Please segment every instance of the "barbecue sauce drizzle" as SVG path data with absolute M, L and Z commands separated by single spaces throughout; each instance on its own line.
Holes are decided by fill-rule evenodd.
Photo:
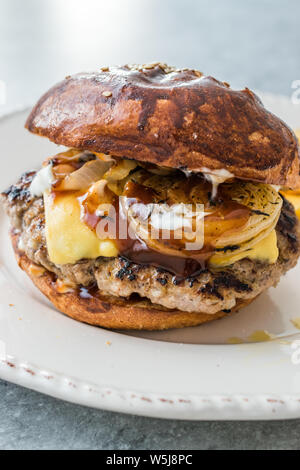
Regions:
M 206 236 L 204 231 L 204 241 L 207 238 L 202 249 L 198 251 L 186 251 L 178 246 L 178 250 L 179 256 L 167 254 L 163 253 L 163 246 L 161 251 L 157 251 L 148 246 L 146 242 L 135 233 L 129 233 L 128 228 L 127 217 L 119 202 L 119 198 L 115 197 L 114 203 L 116 220 L 114 222 L 115 227 L 113 232 L 117 234 L 116 242 L 120 255 L 128 261 L 142 265 L 150 265 L 170 272 L 180 279 L 196 276 L 206 268 L 208 260 L 215 250 L 213 237 Z M 244 226 L 248 219 L 251 212 L 247 207 L 229 199 L 222 192 L 220 187 L 218 195 L 215 201 L 209 200 L 209 194 L 204 205 L 205 209 L 211 209 L 213 212 L 205 217 L 205 225 L 209 222 L 217 225 L 221 222 L 232 220 L 233 222 L 231 229 L 236 229 Z M 127 199 L 129 205 L 136 203 L 143 204 L 148 204 L 153 202 L 153 194 L 150 189 L 138 183 L 129 182 L 123 194 Z M 84 195 L 81 199 L 84 209 L 84 220 L 91 228 L 95 229 L 101 218 L 96 215 L 94 210 L 84 205 Z M 127 234 L 126 238 L 119 238 L 120 230 L 119 224 L 120 222 L 127 227 Z M 168 242 L 174 249 L 179 242 L 171 238 Z M 203 183 L 210 190 L 210 183 Z M 192 181 L 187 181 L 187 186 L 191 185 Z M 165 239 L 162 243 L 166 243 Z

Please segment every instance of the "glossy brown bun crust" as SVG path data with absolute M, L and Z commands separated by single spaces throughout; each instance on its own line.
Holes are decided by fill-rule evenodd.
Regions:
M 28 275 L 36 286 L 53 304 L 57 309 L 74 319 L 86 323 L 111 329 L 142 330 L 159 330 L 194 326 L 229 315 L 222 311 L 212 314 L 183 312 L 178 310 L 169 310 L 153 306 L 150 301 L 145 300 L 135 301 L 125 300 L 121 298 L 94 296 L 84 298 L 80 296 L 79 291 L 75 290 L 65 293 L 59 293 L 57 290 L 55 280 L 52 273 L 35 265 L 24 253 L 18 250 L 18 235 L 12 233 L 11 236 L 14 250 L 18 264 Z M 241 300 L 230 312 L 234 312 L 247 305 L 255 298 L 248 300 Z
M 106 67 L 94 73 L 83 73 L 67 78 L 53 87 L 40 99 L 28 118 L 26 126 L 33 133 L 47 137 L 54 142 L 65 146 L 91 150 L 166 166 L 200 171 L 203 167 L 213 170 L 226 169 L 239 178 L 290 187 L 300 187 L 299 164 L 299 151 L 296 137 L 286 124 L 264 108 L 259 98 L 248 89 L 237 91 L 230 89 L 229 85 L 195 71 L 174 69 L 162 64 L 140 66 Z

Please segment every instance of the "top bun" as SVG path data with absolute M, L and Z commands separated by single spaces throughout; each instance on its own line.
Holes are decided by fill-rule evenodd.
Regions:
M 130 158 L 165 166 L 180 168 L 193 171 L 225 169 L 238 178 L 295 188 L 300 187 L 298 142 L 294 134 L 284 122 L 265 109 L 259 98 L 247 88 L 241 91 L 232 90 L 229 85 L 210 77 L 203 76 L 200 72 L 186 69 L 178 70 L 163 64 L 158 63 L 137 66 L 105 67 L 94 73 L 83 73 L 68 77 L 49 90 L 34 107 L 25 125 L 31 132 L 47 137 L 57 144 Z

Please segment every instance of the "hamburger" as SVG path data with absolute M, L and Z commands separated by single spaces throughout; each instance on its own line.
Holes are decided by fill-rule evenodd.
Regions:
M 66 147 L 65 151 L 47 158 L 39 170 L 27 172 L 1 195 L 11 221 L 11 239 L 19 265 L 30 277 L 39 290 L 62 312 L 79 321 L 114 329 L 163 329 L 197 325 L 226 316 L 251 302 L 266 289 L 277 284 L 281 276 L 296 264 L 300 251 L 299 224 L 293 206 L 278 192 L 281 187 L 292 189 L 300 187 L 298 142 L 294 134 L 284 122 L 266 110 L 258 97 L 247 88 L 240 91 L 231 89 L 229 85 L 194 70 L 173 68 L 160 63 L 135 66 L 105 67 L 94 73 L 83 73 L 67 77 L 42 96 L 27 118 L 26 127 L 29 131 Z

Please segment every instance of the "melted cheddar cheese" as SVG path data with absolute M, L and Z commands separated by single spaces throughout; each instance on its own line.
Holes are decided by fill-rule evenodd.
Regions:
M 277 238 L 276 231 L 272 230 L 270 234 L 248 250 L 240 253 L 236 255 L 232 254 L 224 255 L 214 255 L 210 258 L 209 263 L 211 266 L 218 267 L 223 267 L 234 263 L 244 258 L 248 258 L 254 260 L 264 262 L 271 264 L 275 263 L 277 261 L 279 253 L 277 245 Z
M 300 189 L 294 191 L 290 190 L 282 191 L 281 192 L 286 199 L 292 204 L 295 210 L 297 216 L 300 221 Z M 295 133 L 300 143 L 300 129 L 299 129 L 295 131 Z
M 44 196 L 46 229 L 46 240 L 50 261 L 56 264 L 62 264 L 75 263 L 83 258 L 94 259 L 100 256 L 107 257 L 115 257 L 118 253 L 117 249 L 113 240 L 103 240 L 99 239 L 94 231 L 81 221 L 80 212 L 80 204 L 75 195 L 67 192 L 54 199 L 49 192 L 45 192 Z
M 298 219 L 300 219 L 300 192 L 299 190 L 295 191 L 290 191 L 292 190 L 288 191 L 282 191 L 283 196 L 292 204 L 295 210 Z

